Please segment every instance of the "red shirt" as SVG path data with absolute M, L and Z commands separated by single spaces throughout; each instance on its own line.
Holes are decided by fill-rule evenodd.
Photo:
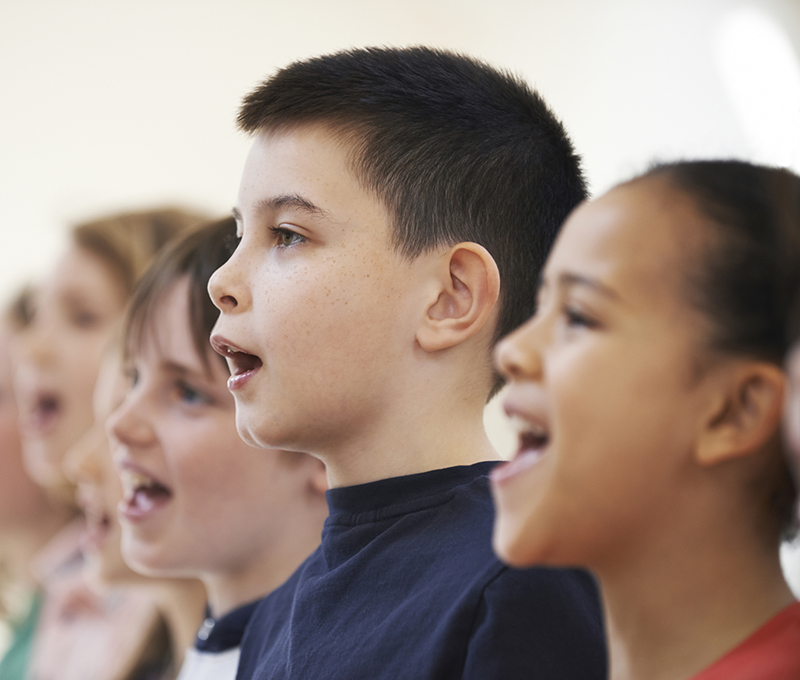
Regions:
M 692 678 L 692 680 L 800 680 L 800 602 L 796 602 L 783 610 L 753 634 L 723 657 Z

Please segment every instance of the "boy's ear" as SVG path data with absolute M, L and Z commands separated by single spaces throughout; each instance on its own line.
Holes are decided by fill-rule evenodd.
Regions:
M 415 337 L 424 351 L 433 352 L 455 346 L 479 332 L 490 317 L 498 299 L 500 290 L 500 274 L 494 259 L 485 248 L 473 242 L 463 242 L 454 246 L 438 259 L 435 272 L 436 284 L 424 317 Z
M 764 362 L 749 361 L 736 368 L 704 421 L 696 450 L 696 461 L 702 466 L 711 466 L 724 461 L 749 455 L 758 452 L 773 436 L 780 424 L 786 386 L 784 373 L 778 366 Z

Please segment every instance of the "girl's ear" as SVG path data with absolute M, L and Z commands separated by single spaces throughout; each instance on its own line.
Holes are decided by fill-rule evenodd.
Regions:
M 464 242 L 454 246 L 438 259 L 433 279 L 435 286 L 431 287 L 430 299 L 423 319 L 416 333 L 416 339 L 424 351 L 433 352 L 455 346 L 479 332 L 485 325 L 495 307 L 500 291 L 500 275 L 495 261 L 486 249 L 476 243 Z
M 703 466 L 711 466 L 731 459 L 743 457 L 756 453 L 773 437 L 780 424 L 786 387 L 785 373 L 778 366 L 766 362 L 748 361 L 739 363 L 729 375 L 725 377 L 718 397 L 710 409 L 707 417 L 701 424 L 702 429 L 696 448 L 696 461 Z

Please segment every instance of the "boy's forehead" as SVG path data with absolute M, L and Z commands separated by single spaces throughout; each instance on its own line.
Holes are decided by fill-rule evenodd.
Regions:
M 234 215 L 239 221 L 247 213 L 254 214 L 282 209 L 333 222 L 340 222 L 350 220 L 368 222 L 376 229 L 379 223 L 388 226 L 392 220 L 385 203 L 355 175 L 353 159 L 353 142 L 347 140 L 345 135 L 324 124 L 298 126 L 286 129 L 260 131 L 254 138 L 241 179 L 238 204 L 234 210 Z

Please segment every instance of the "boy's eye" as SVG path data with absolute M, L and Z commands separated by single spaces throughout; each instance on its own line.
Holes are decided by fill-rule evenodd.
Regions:
M 305 237 L 285 227 L 277 226 L 279 227 L 271 227 L 271 231 L 276 235 L 276 241 L 279 247 L 288 247 L 296 245 L 305 241 Z

